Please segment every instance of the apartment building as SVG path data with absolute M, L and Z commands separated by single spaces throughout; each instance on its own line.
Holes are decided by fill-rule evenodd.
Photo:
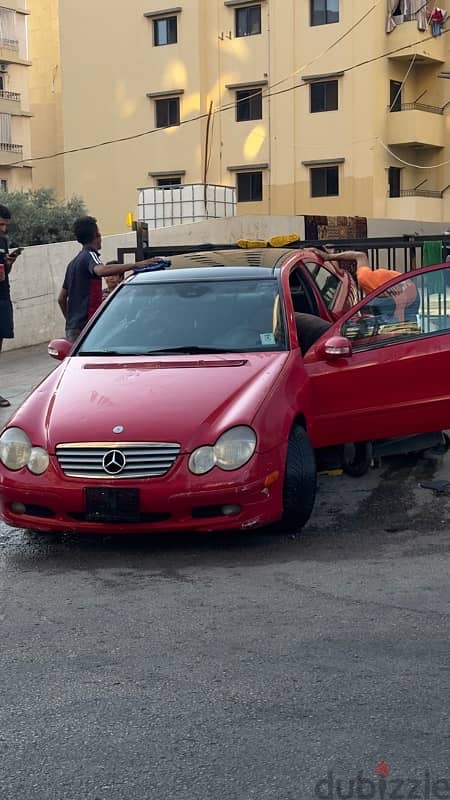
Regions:
M 28 55 L 28 12 L 26 8 L 26 0 L 9 0 L 6 4 L 0 1 L 0 190 L 5 191 L 13 191 L 31 188 L 31 167 L 23 163 L 31 154 L 29 97 L 28 82 L 30 63 Z
M 47 81 L 38 106 L 32 106 L 42 131 L 49 129 L 49 140 L 40 139 L 37 155 L 59 150 L 74 151 L 60 159 L 59 192 L 82 195 L 92 213 L 98 214 L 106 233 L 123 230 L 126 213 L 135 209 L 138 187 L 203 183 L 237 187 L 238 213 L 345 215 L 450 222 L 450 95 L 450 34 L 445 23 L 441 35 L 433 36 L 429 21 L 432 5 L 421 0 L 184 0 L 170 7 L 159 0 L 133 0 L 125 5 L 121 0 L 59 0 L 59 26 L 51 24 L 54 50 L 47 64 Z M 39 165 L 39 182 L 47 186 L 55 181 L 55 161 L 51 159 Z M 47 6 L 46 19 L 56 19 L 57 0 L 29 0 L 31 8 Z M 44 49 L 48 30 L 43 19 L 40 32 L 33 30 L 35 54 Z M 51 63 L 57 84 L 49 80 Z
M 32 65 L 29 76 L 30 105 L 33 116 L 31 122 L 31 135 L 33 156 L 43 160 L 33 161 L 33 185 L 53 188 L 59 199 L 64 199 L 66 192 L 64 180 L 64 158 L 60 157 L 44 158 L 64 150 L 61 83 L 61 62 L 59 6 L 63 9 L 63 3 L 56 0 L 27 0 L 30 11 L 29 26 L 29 42 Z

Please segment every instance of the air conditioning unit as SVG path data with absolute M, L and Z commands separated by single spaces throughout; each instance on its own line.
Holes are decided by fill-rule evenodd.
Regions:
M 0 73 L 7 73 L 8 71 L 8 65 L 4 63 L 0 63 Z

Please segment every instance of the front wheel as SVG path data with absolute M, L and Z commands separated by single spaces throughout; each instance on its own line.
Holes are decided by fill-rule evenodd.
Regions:
M 315 454 L 310 442 L 306 431 L 301 426 L 295 426 L 289 435 L 283 494 L 283 515 L 281 524 L 283 529 L 290 528 L 298 529 L 304 526 L 309 519 L 314 507 L 317 484 L 317 472 Z

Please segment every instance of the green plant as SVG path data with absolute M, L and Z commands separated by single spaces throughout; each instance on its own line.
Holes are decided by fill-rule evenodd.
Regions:
M 11 212 L 12 220 L 9 226 L 9 239 L 11 248 L 73 240 L 73 223 L 79 217 L 87 213 L 84 201 L 80 198 L 74 197 L 64 202 L 59 202 L 53 190 L 44 188 L 34 190 L 4 193 L 0 192 L 0 204 L 7 206 Z

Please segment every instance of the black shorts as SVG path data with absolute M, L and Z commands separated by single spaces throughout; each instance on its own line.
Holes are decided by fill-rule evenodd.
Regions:
M 4 299 L 0 301 L 0 339 L 14 338 L 13 309 L 12 302 L 9 300 Z

